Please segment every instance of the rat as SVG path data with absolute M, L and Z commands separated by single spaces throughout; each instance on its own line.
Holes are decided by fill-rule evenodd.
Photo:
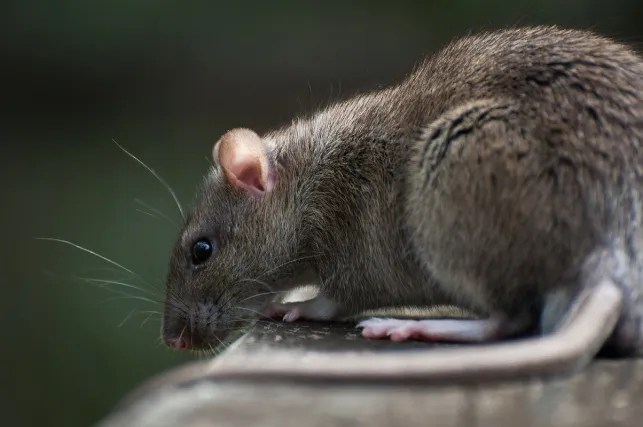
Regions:
M 297 117 L 289 125 L 261 134 L 242 126 L 228 131 L 212 147 L 213 166 L 204 179 L 170 256 L 162 332 L 165 343 L 172 348 L 194 350 L 211 348 L 261 317 L 334 321 L 383 307 L 452 305 L 477 314 L 471 319 L 425 319 L 365 318 L 357 325 L 366 339 L 417 340 L 496 345 L 507 351 L 485 353 L 484 345 L 460 361 L 488 374 L 521 368 L 539 372 L 583 367 L 603 349 L 624 357 L 643 356 L 643 60 L 629 46 L 593 32 L 549 26 L 533 26 L 486 31 L 454 39 L 436 53 L 425 58 L 400 82 L 327 105 L 313 114 Z M 302 284 L 317 283 L 320 294 L 309 301 L 281 303 L 274 298 Z M 440 358 L 427 355 L 428 373 L 440 370 Z

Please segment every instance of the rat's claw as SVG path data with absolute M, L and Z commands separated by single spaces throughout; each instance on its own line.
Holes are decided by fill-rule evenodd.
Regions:
M 301 313 L 298 307 L 294 307 L 283 315 L 283 321 L 287 322 L 291 322 L 295 321 L 300 318 Z
M 378 318 L 373 318 L 360 322 L 357 326 L 363 328 L 362 333 L 363 337 L 372 339 L 385 338 L 389 338 L 393 341 L 399 342 L 414 338 L 423 338 L 426 340 L 433 341 L 428 330 L 422 328 L 418 328 L 418 321 L 412 320 L 406 320 L 390 318 L 386 319 Z
M 288 322 L 292 322 L 303 317 L 301 308 L 298 304 L 289 303 L 287 304 L 275 304 L 268 307 L 262 312 L 263 315 L 270 318 L 282 318 L 283 321 Z
M 387 338 L 390 334 L 391 331 L 407 322 L 405 320 L 389 318 L 386 319 L 382 318 L 370 318 L 362 321 L 356 326 L 359 328 L 363 328 L 362 335 L 366 338 L 376 339 L 379 338 Z

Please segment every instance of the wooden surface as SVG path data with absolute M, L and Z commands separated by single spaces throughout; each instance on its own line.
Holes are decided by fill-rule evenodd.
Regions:
M 476 384 L 455 384 L 427 385 L 409 378 L 396 381 L 369 383 L 354 381 L 311 381 L 282 378 L 225 377 L 217 374 L 230 365 L 246 359 L 254 363 L 274 364 L 279 352 L 296 352 L 303 358 L 345 353 L 366 354 L 374 352 L 402 352 L 410 350 L 436 351 L 428 344 L 413 342 L 396 344 L 386 341 L 362 339 L 352 325 L 304 323 L 262 322 L 213 361 L 195 363 L 155 378 L 128 396 L 114 412 L 101 423 L 100 427 L 148 427 L 263 426 L 267 427 L 348 426 L 522 426 L 526 427 L 565 426 L 643 426 L 643 360 L 598 360 L 582 373 L 554 379 L 535 379 Z

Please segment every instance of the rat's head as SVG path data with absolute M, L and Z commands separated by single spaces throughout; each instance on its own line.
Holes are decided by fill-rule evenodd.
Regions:
M 213 168 L 206 178 L 198 195 L 196 205 L 189 215 L 172 252 L 166 286 L 166 296 L 163 323 L 163 339 L 168 346 L 180 349 L 206 349 L 215 347 L 231 332 L 239 329 L 258 317 L 258 313 L 266 302 L 275 297 L 278 290 L 284 289 L 283 279 L 302 266 L 295 261 L 300 257 L 297 234 L 296 203 L 288 196 L 281 169 L 267 145 L 255 132 L 245 129 L 235 129 L 225 134 L 213 147 Z

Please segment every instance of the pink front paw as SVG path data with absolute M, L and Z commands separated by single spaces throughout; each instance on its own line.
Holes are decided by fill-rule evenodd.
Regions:
M 301 317 L 301 311 L 299 307 L 295 305 L 278 304 L 274 304 L 266 308 L 263 312 L 262 312 L 264 316 L 271 318 L 282 318 L 283 321 L 288 322 L 293 322 Z
M 337 305 L 331 300 L 323 296 L 319 296 L 310 300 L 298 302 L 278 303 L 272 303 L 261 312 L 269 318 L 281 317 L 284 322 L 293 322 L 300 319 L 305 319 L 311 321 L 329 321 L 335 317 L 337 310 Z

